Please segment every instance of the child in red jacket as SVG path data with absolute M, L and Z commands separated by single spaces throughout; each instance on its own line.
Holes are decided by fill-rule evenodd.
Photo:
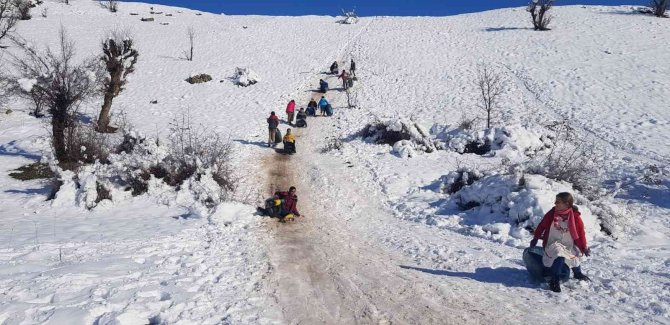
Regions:
M 576 279 L 590 281 L 588 277 L 582 273 L 579 262 L 579 258 L 583 255 L 589 256 L 590 254 L 585 235 L 584 226 L 581 216 L 576 206 L 574 206 L 574 197 L 569 193 L 563 192 L 556 195 L 555 205 L 543 218 L 534 233 L 534 238 L 530 243 L 530 247 L 534 247 L 537 243 L 538 239 L 542 237 L 544 252 L 542 259 L 543 266 L 550 269 L 551 279 L 549 283 L 550 289 L 555 292 L 561 292 L 560 286 L 559 277 L 564 264 L 571 268 Z

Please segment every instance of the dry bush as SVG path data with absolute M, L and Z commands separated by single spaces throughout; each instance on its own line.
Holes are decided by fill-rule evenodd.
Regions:
M 58 44 L 60 53 L 56 53 L 47 47 L 46 51 L 42 52 L 35 50 L 26 41 L 15 39 L 16 43 L 23 52 L 24 56 L 14 56 L 14 63 L 22 78 L 36 81 L 31 90 L 48 109 L 51 115 L 52 141 L 55 156 L 61 166 L 66 169 L 77 166 L 79 160 L 72 160 L 79 156 L 80 147 L 73 147 L 73 134 L 77 129 L 76 113 L 80 103 L 94 94 L 98 88 L 99 80 L 101 80 L 101 70 L 97 59 L 90 58 L 78 63 L 74 61 L 75 55 L 75 46 L 73 41 L 68 38 L 65 30 L 61 27 Z
M 73 170 L 84 164 L 92 164 L 99 160 L 103 164 L 108 162 L 111 146 L 107 137 L 103 134 L 98 133 L 92 126 L 75 123 L 66 128 L 65 137 L 65 142 L 68 149 L 68 155 L 67 160 L 69 163 L 68 168 L 61 166 L 65 169 Z
M 667 17 L 666 15 L 666 11 L 670 2 L 670 0 L 651 0 L 649 6 L 651 7 L 652 11 L 653 14 L 658 17 Z
M 14 14 L 14 5 L 13 0 L 0 0 L 0 40 L 1 40 L 10 33 L 13 29 L 17 22 L 17 18 Z
M 32 18 L 30 11 L 32 5 L 30 1 L 26 0 L 13 0 L 13 5 L 15 9 L 19 16 L 20 21 L 21 20 L 28 20 Z
M 551 15 L 548 14 L 548 11 L 552 8 L 554 0 L 531 0 L 526 10 L 531 14 L 534 30 L 544 31 L 549 30 L 548 26 L 552 19 Z
M 195 84 L 208 82 L 212 80 L 212 78 L 210 75 L 206 74 L 197 74 L 199 75 L 192 76 L 184 80 L 191 84 Z
M 455 171 L 449 173 L 441 178 L 440 192 L 448 194 L 452 194 L 457 192 L 466 186 L 471 185 L 476 181 L 480 179 L 484 175 L 479 171 L 474 169 L 466 168 L 459 168 Z
M 234 192 L 236 182 L 232 174 L 232 169 L 229 162 L 232 146 L 230 142 L 225 140 L 219 135 L 208 130 L 204 126 L 194 126 L 189 117 L 185 115 L 180 119 L 174 119 L 170 126 L 171 137 L 169 145 L 170 154 L 160 167 L 164 169 L 166 174 L 166 183 L 174 186 L 180 184 L 199 170 L 203 167 L 211 169 L 214 180 L 225 191 Z
M 548 150 L 548 153 L 542 157 L 537 158 L 529 167 L 528 172 L 543 175 L 549 178 L 560 181 L 565 181 L 571 183 L 573 187 L 592 200 L 595 200 L 602 196 L 601 177 L 601 169 L 599 165 L 601 154 L 595 144 L 591 143 L 580 137 L 579 133 L 571 127 L 568 122 L 557 122 L 547 126 L 552 132 L 550 138 L 553 144 Z

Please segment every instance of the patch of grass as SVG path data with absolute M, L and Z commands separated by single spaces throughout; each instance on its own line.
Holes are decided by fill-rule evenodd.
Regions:
M 35 163 L 23 166 L 22 166 L 15 170 L 16 171 L 9 174 L 10 177 L 23 181 L 37 179 L 47 179 L 54 178 L 55 174 L 51 170 L 47 164 L 41 163 Z

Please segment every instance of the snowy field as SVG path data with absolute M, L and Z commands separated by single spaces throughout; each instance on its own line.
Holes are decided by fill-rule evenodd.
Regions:
M 114 101 L 112 112 L 124 111 L 129 122 L 146 137 L 167 139 L 171 120 L 188 113 L 196 125 L 221 133 L 232 142 L 234 171 L 241 181 L 237 200 L 206 209 L 187 194 L 158 185 L 146 194 L 135 197 L 119 193 L 87 210 L 83 191 L 67 181 L 56 201 L 45 201 L 50 191 L 47 181 L 17 181 L 7 175 L 20 166 L 51 156 L 48 118 L 29 117 L 30 103 L 14 97 L 0 100 L 0 319 L 0 324 L 339 324 L 508 323 L 670 324 L 670 75 L 668 44 L 670 20 L 632 13 L 632 7 L 556 6 L 550 32 L 535 32 L 523 7 L 449 17 L 367 17 L 352 25 L 337 24 L 335 17 L 226 16 L 138 3 L 120 3 L 118 13 L 110 13 L 95 1 L 71 0 L 70 5 L 46 0 L 28 21 L 20 21 L 15 32 L 38 47 L 55 46 L 61 24 L 76 42 L 78 59 L 98 54 L 105 34 L 114 29 L 131 31 L 141 57 L 125 89 Z M 583 261 L 583 269 L 593 282 L 568 281 L 559 295 L 528 279 L 520 254 L 533 236 L 528 232 L 552 206 L 556 192 L 573 191 L 584 218 L 591 256 Z M 548 124 L 564 120 L 598 154 L 593 157 L 602 190 L 597 197 L 573 190 L 572 185 L 521 170 L 547 149 Z M 333 89 L 325 95 L 335 108 L 334 117 L 309 118 L 307 129 L 297 130 L 297 154 L 288 158 L 267 148 L 266 117 L 274 110 L 285 121 L 284 107 L 291 98 L 304 107 L 323 77 Z M 256 206 L 278 186 L 297 185 L 303 217 L 290 225 L 256 215 Z M 490 130 L 486 131 L 475 82 L 481 64 L 486 63 L 504 78 L 505 91 Z M 361 129 L 384 120 L 394 129 L 410 128 L 414 138 L 391 147 L 362 138 Z M 356 59 L 358 80 L 350 91 L 351 108 L 337 78 L 324 72 L 335 59 L 346 69 L 351 58 Z M 493 139 L 493 151 L 485 155 L 461 154 L 464 142 L 479 137 Z M 253 69 L 261 80 L 255 85 L 240 88 L 230 81 L 237 67 Z M 81 105 L 82 121 L 96 120 L 102 101 L 102 95 Z M 479 180 L 453 193 L 446 191 L 465 169 Z M 194 61 L 181 58 L 188 47 L 187 27 L 196 30 Z M 0 68 L 11 71 L 11 55 L 21 55 L 14 46 L 3 49 Z M 456 130 L 463 117 L 478 118 L 471 133 Z M 184 79 L 204 72 L 214 79 L 204 84 L 188 84 Z M 416 141 L 422 132 L 436 151 L 426 153 Z M 324 150 L 339 139 L 339 149 Z M 39 16 L 40 8 L 48 8 L 47 18 Z

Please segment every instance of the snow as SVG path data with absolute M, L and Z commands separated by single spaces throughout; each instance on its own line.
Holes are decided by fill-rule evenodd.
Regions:
M 47 181 L 19 181 L 7 176 L 11 170 L 35 161 L 52 162 L 48 121 L 30 116 L 30 103 L 17 97 L 0 102 L 14 113 L 0 115 L 0 271 L 0 323 L 105 324 L 164 323 L 168 324 L 387 323 L 556 323 L 669 323 L 670 211 L 670 127 L 670 67 L 656 64 L 670 61 L 670 52 L 658 42 L 670 37 L 667 20 L 631 13 L 631 7 L 559 6 L 552 9 L 551 32 L 532 32 L 524 7 L 448 17 L 365 17 L 356 24 L 339 24 L 335 17 L 285 17 L 216 15 L 164 6 L 122 2 L 113 14 L 91 1 L 45 1 L 49 16 L 19 22 L 16 31 L 31 44 L 55 46 L 60 24 L 76 40 L 77 60 L 101 53 L 100 38 L 119 27 L 130 30 L 140 56 L 124 90 L 114 101 L 112 112 L 123 110 L 134 127 L 132 137 L 145 140 L 137 153 L 112 155 L 109 165 L 93 164 L 76 172 L 58 171 L 63 183 L 54 200 L 45 201 L 51 190 Z M 232 167 L 240 180 L 237 193 L 203 205 L 217 188 L 207 166 L 202 166 L 202 178 L 186 180 L 180 191 L 153 177 L 146 194 L 132 197 L 113 177 L 125 169 L 130 174 L 164 159 L 171 134 L 168 123 L 188 112 L 194 125 L 225 135 L 232 142 Z M 530 233 L 561 191 L 573 192 L 584 220 L 591 253 L 581 264 L 593 282 L 568 281 L 559 295 L 528 279 L 520 255 L 532 237 Z M 566 120 L 576 133 L 602 152 L 596 162 L 603 177 L 603 195 L 595 199 L 568 184 L 524 169 L 557 144 L 545 126 Z M 355 108 L 348 108 L 346 94 L 337 87 L 326 94 L 336 113 L 331 117 L 309 118 L 309 128 L 295 130 L 298 154 L 284 157 L 267 148 L 266 118 L 270 111 L 279 112 L 285 134 L 284 108 L 291 98 L 304 107 L 321 79 L 338 86 L 336 77 L 322 74 L 335 59 L 344 65 L 355 57 L 358 79 L 348 95 Z M 481 62 L 491 63 L 507 82 L 491 128 L 485 129 L 474 79 Z M 302 219 L 282 225 L 254 213 L 265 197 L 289 185 L 297 185 Z M 408 133 L 409 139 L 385 145 L 359 135 L 370 124 Z M 80 105 L 82 121 L 95 120 L 102 101 L 102 95 Z M 196 32 L 194 61 L 179 58 L 188 45 L 185 31 L 190 25 Z M 257 84 L 239 88 L 230 75 L 243 66 Z M 492 150 L 482 155 L 464 153 L 467 142 L 489 142 Z M 200 72 L 210 74 L 217 81 L 190 86 L 182 80 Z M 96 203 L 98 182 L 108 187 L 113 198 Z M 457 129 L 463 116 L 477 118 L 471 130 Z M 465 175 L 470 179 L 459 191 L 447 191 Z M 2 68 L 10 68 L 7 55 L 2 55 Z M 19 86 L 29 90 L 31 81 L 23 79 Z M 141 16 L 154 17 L 154 22 L 140 22 Z M 4 51 L 20 56 L 12 46 Z

